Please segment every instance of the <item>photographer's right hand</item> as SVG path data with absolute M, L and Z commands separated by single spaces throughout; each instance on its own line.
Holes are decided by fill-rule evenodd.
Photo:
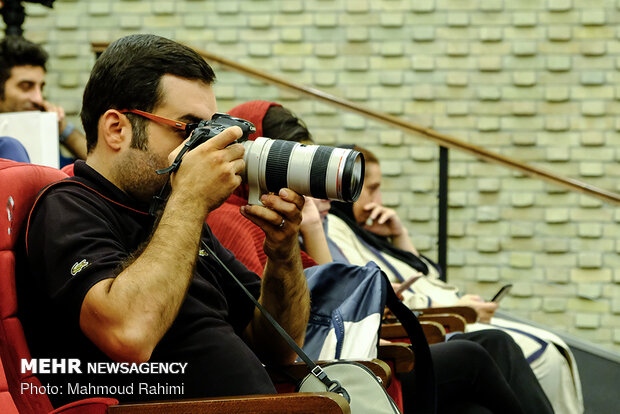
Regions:
M 204 209 L 205 214 L 220 206 L 232 193 L 241 182 L 241 174 L 245 168 L 245 163 L 243 159 L 244 149 L 242 144 L 230 144 L 243 135 L 240 127 L 230 127 L 185 154 L 178 170 L 171 175 L 171 184 L 173 193 L 180 192 L 188 203 L 193 203 L 200 208 Z M 178 147 L 169 155 L 168 160 L 171 165 L 186 141 Z

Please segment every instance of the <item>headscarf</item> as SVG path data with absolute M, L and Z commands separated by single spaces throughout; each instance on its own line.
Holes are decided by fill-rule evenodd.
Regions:
M 230 115 L 247 120 L 253 123 L 256 128 L 256 132 L 250 135 L 248 139 L 252 141 L 259 137 L 263 136 L 263 120 L 269 108 L 275 106 L 281 106 L 280 104 L 273 102 L 258 100 L 246 102 L 235 107 L 228 111 Z
M 258 100 L 246 102 L 235 107 L 228 111 L 228 114 L 232 116 L 244 119 L 253 123 L 256 128 L 256 132 L 249 135 L 248 140 L 253 141 L 257 138 L 263 136 L 263 120 L 269 108 L 275 106 L 281 106 L 280 104 L 273 102 Z M 248 201 L 249 195 L 249 189 L 248 184 L 244 182 L 236 188 L 233 194 L 242 198 Z

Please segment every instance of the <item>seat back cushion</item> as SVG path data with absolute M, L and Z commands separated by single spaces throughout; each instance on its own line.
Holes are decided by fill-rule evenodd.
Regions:
M 0 358 L 3 364 L 3 373 L 6 379 L 8 389 L 16 406 L 20 413 L 34 413 L 49 412 L 52 407 L 47 395 L 21 391 L 22 383 L 37 386 L 41 385 L 37 378 L 28 372 L 21 373 L 20 362 L 22 358 L 31 359 L 21 323 L 17 316 L 17 295 L 15 285 L 15 249 L 31 208 L 38 193 L 47 184 L 68 177 L 65 173 L 53 168 L 0 159 L 0 204 L 3 208 L 0 212 Z M 2 391 L 0 382 L 0 411 L 5 412 L 2 408 Z
M 18 412 L 14 402 L 8 388 L 8 383 L 4 372 L 4 368 L 0 357 L 0 412 L 7 414 L 18 414 Z

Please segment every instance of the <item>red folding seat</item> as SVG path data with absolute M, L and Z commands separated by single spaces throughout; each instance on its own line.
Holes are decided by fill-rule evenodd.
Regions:
M 30 164 L 26 164 L 0 159 L 0 205 L 5 207 L 0 215 L 0 413 L 18 412 L 22 414 L 34 414 L 47 413 L 54 410 L 46 394 L 21 393 L 21 384 L 26 382 L 40 387 L 40 381 L 30 373 L 21 373 L 20 362 L 21 358 L 31 359 L 21 323 L 17 316 L 17 297 L 15 285 L 15 248 L 28 214 L 39 191 L 47 184 L 68 177 L 65 173 L 53 168 Z M 119 403 L 114 399 L 103 399 L 99 398 L 79 401 L 57 412 L 105 413 L 107 406 Z M 11 412 L 11 404 L 17 409 Z
M 73 164 L 69 164 L 61 168 L 61 172 L 62 171 L 68 175 L 71 176 L 75 175 L 74 174 L 74 164 L 72 163 Z
M 1 358 L 0 359 L 0 412 L 7 414 L 18 414 L 18 412 L 14 402 L 8 388 L 8 385 Z

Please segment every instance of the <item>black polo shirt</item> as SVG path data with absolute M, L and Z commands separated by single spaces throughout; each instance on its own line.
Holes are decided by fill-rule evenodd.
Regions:
M 79 328 L 79 315 L 82 302 L 89 289 L 103 279 L 116 277 L 127 258 L 147 242 L 154 226 L 154 219 L 146 213 L 147 207 L 139 204 L 83 162 L 76 162 L 74 177 L 54 186 L 44 193 L 33 211 L 26 236 L 26 251 L 22 252 L 23 265 L 18 267 L 18 290 L 19 312 L 33 358 L 79 358 L 83 369 L 89 361 L 111 361 L 88 340 Z M 210 257 L 201 251 L 197 259 L 194 275 L 177 317 L 152 354 L 151 362 L 187 362 L 185 374 L 156 375 L 110 374 L 83 374 L 67 375 L 55 374 L 37 375 L 43 384 L 58 385 L 64 390 L 62 394 L 50 395 L 53 403 L 57 404 L 97 395 L 115 397 L 122 401 L 150 400 L 269 393 L 276 392 L 260 361 L 240 336 L 253 315 L 254 305 Z M 220 244 L 205 224 L 202 239 L 257 298 L 260 292 L 260 278 L 251 272 Z M 99 391 L 111 390 L 113 395 L 98 392 L 75 396 L 75 382 L 84 385 L 134 384 L 134 395 L 115 394 L 115 388 L 99 388 Z M 162 386 L 158 395 L 138 393 L 138 382 Z M 166 392 L 166 386 L 182 386 L 183 395 Z M 175 249 L 172 239 L 169 247 Z

